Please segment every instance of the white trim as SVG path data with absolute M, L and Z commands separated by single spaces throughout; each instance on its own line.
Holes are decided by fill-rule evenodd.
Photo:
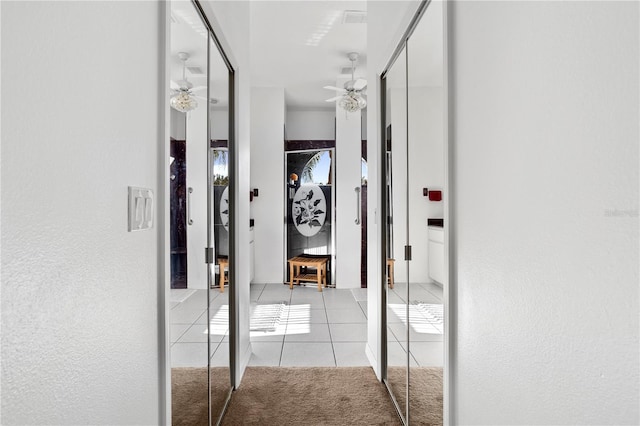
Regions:
M 159 89 L 160 109 L 158 113 L 161 120 L 159 135 L 158 176 L 157 212 L 158 252 L 158 333 L 159 361 L 159 424 L 170 425 L 172 416 L 171 409 L 171 373 L 170 350 L 170 277 L 170 242 L 169 205 L 170 193 L 168 168 L 170 153 L 169 141 L 170 129 L 170 117 L 169 94 L 166 88 L 170 86 L 170 57 L 169 53 L 171 30 L 170 20 L 171 12 L 171 2 L 160 2 L 159 25 L 159 55 L 160 85 Z
M 374 370 L 375 373 L 378 380 L 381 380 L 381 372 L 380 368 L 378 364 L 379 364 L 380 357 L 376 358 L 374 354 L 374 352 L 369 344 L 369 342 L 367 342 L 365 349 L 365 354 L 367 357 L 371 366 Z
M 453 400 L 452 362 L 454 358 L 453 341 L 450 330 L 457 330 L 453 308 L 455 304 L 454 292 L 450 291 L 454 284 L 451 278 L 456 275 L 450 273 L 453 265 L 451 261 L 454 257 L 449 254 L 452 249 L 451 239 L 452 231 L 452 206 L 451 202 L 453 192 L 450 178 L 452 169 L 452 152 L 453 146 L 450 142 L 450 117 L 449 110 L 451 103 L 449 97 L 451 93 L 449 85 L 450 81 L 449 74 L 449 23 L 448 18 L 449 0 L 443 0 L 442 8 L 443 16 L 443 84 L 444 89 L 443 102 L 443 133 L 444 147 L 443 151 L 445 155 L 444 162 L 444 183 L 443 187 L 444 193 L 444 242 L 445 248 L 444 261 L 446 266 L 445 271 L 445 282 L 443 298 L 444 310 L 444 346 L 443 387 L 443 425 L 451 425 L 455 418 L 452 414 Z

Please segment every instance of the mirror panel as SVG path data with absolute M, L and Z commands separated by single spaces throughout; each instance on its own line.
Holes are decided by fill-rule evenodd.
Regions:
M 406 419 L 408 371 L 407 365 L 409 357 L 407 350 L 408 322 L 408 288 L 407 284 L 408 262 L 404 261 L 404 247 L 407 241 L 406 215 L 407 183 L 407 110 L 406 49 L 403 49 L 386 76 L 386 103 L 385 107 L 386 151 L 386 190 L 387 228 L 386 233 L 387 273 L 388 277 L 387 284 L 387 386 L 396 403 L 401 416 Z
M 220 288 L 219 261 L 225 253 L 228 266 L 228 219 L 225 227 L 217 227 L 223 216 L 219 208 L 221 193 L 215 193 L 214 176 L 219 159 L 228 160 L 228 116 L 229 70 L 193 2 L 172 1 L 169 63 L 170 91 L 170 248 L 171 268 L 170 315 L 171 353 L 172 424 L 213 424 L 218 422 L 231 389 L 229 354 L 229 306 L 224 277 Z M 205 247 L 213 247 L 215 264 L 206 264 L 205 258 Z M 225 147 L 214 146 L 213 140 L 225 140 Z M 209 98 L 217 98 L 217 103 L 209 102 Z
M 444 256 L 444 210 L 442 201 L 437 201 L 438 197 L 424 197 L 423 188 L 433 191 L 442 191 L 444 187 L 444 144 L 443 25 L 442 2 L 431 2 L 407 42 L 408 158 L 408 211 L 409 243 L 412 247 L 413 258 L 409 278 L 409 351 L 410 355 L 409 390 L 409 415 L 411 424 L 429 424 L 442 422 L 442 373 L 444 362 L 443 286 Z
M 229 71 L 212 37 L 209 37 L 209 82 L 208 99 L 209 123 L 209 173 L 210 179 L 209 192 L 210 207 L 208 247 L 213 247 L 214 259 L 210 273 L 212 281 L 209 311 L 210 317 L 210 353 L 211 417 L 214 423 L 222 415 L 228 394 L 231 388 L 229 330 L 230 309 L 229 300 L 229 229 L 231 214 L 229 202 L 229 185 L 230 181 L 229 166 Z

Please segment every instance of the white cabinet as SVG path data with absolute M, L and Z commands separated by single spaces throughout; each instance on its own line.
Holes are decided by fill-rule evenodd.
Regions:
M 445 271 L 444 270 L 444 231 L 442 227 L 429 226 L 428 231 L 428 255 L 429 277 L 433 280 L 441 284 L 444 284 Z

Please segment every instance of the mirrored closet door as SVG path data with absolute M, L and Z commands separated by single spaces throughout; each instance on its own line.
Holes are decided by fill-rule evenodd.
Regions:
M 230 312 L 229 295 L 233 281 L 229 271 L 230 253 L 229 249 L 232 205 L 229 200 L 230 165 L 233 142 L 229 139 L 232 72 L 210 29 L 198 2 L 172 1 L 170 5 L 171 17 L 169 58 L 170 134 L 169 184 L 171 277 L 169 322 L 170 326 L 171 404 L 172 424 L 218 424 L 231 393 Z
M 386 133 L 384 144 L 386 176 L 385 207 L 388 219 L 385 233 L 387 252 L 386 285 L 386 369 L 385 382 L 404 424 L 437 424 L 443 422 L 444 312 L 444 294 L 446 286 L 445 243 L 444 233 L 445 221 L 445 137 L 443 29 L 443 15 L 442 2 L 424 2 L 395 59 L 383 75 L 384 103 L 383 113 Z
M 386 75 L 385 82 L 385 97 L 386 101 L 385 120 L 386 212 L 387 217 L 386 240 L 387 289 L 386 298 L 386 327 L 387 370 L 386 383 L 401 417 L 407 419 L 407 388 L 409 376 L 409 356 L 406 348 L 409 331 L 408 324 L 408 293 L 407 276 L 409 272 L 409 263 L 405 260 L 404 251 L 408 239 L 407 218 L 407 136 L 407 81 L 406 76 L 407 66 L 406 48 L 403 48 Z

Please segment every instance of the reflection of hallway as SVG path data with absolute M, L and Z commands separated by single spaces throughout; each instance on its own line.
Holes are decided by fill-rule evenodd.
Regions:
M 366 289 L 340 290 L 326 287 L 323 292 L 318 292 L 315 285 L 295 286 L 291 291 L 288 286 L 280 284 L 251 284 L 252 315 L 251 320 L 251 338 L 253 353 L 249 366 L 370 366 L 365 353 L 367 335 L 366 312 L 367 308 Z
M 411 348 L 411 355 L 410 362 L 411 366 L 428 367 L 442 367 L 444 362 L 443 331 L 443 288 L 435 283 L 418 283 L 411 285 L 409 299 L 409 322 L 410 326 L 409 337 Z M 393 289 L 389 289 L 388 312 L 388 354 L 390 366 L 405 366 L 407 359 L 406 296 L 407 290 L 406 283 L 396 283 Z

